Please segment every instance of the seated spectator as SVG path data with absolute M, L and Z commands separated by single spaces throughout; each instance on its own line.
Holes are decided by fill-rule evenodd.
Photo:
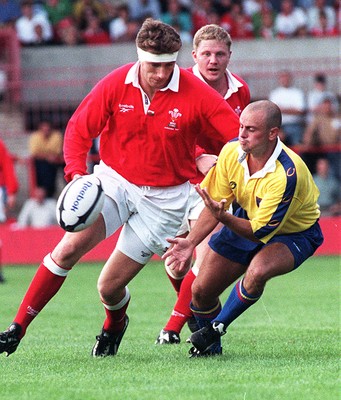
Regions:
M 53 38 L 53 33 L 51 24 L 47 18 L 44 13 L 38 13 L 34 14 L 32 2 L 30 1 L 24 1 L 21 5 L 22 16 L 16 20 L 15 27 L 17 34 L 19 40 L 22 45 L 31 45 L 48 44 Z
M 180 36 L 181 40 L 183 44 L 192 44 L 193 38 L 191 32 L 181 30 L 181 27 L 177 23 L 173 23 L 172 25 L 175 30 L 177 31 Z
M 321 101 L 315 108 L 312 120 L 305 130 L 303 138 L 303 143 L 309 145 L 313 145 L 336 144 L 341 142 L 341 119 L 334 110 L 332 100 L 327 93 Z
M 304 129 L 304 117 L 306 108 L 304 92 L 293 84 L 293 77 L 290 71 L 284 70 L 278 74 L 279 85 L 270 92 L 268 99 L 278 105 L 282 112 L 282 129 L 284 136 L 282 141 L 289 146 L 294 146 L 301 143 Z
M 214 6 L 218 14 L 221 16 L 231 11 L 232 4 L 234 0 L 221 0 L 215 2 Z
M 116 1 L 108 0 L 102 0 L 103 8 L 104 6 L 105 16 L 103 21 L 101 21 L 104 29 L 108 32 L 109 32 L 109 26 L 110 22 L 117 18 L 118 14 L 118 6 L 122 3 L 117 3 Z
M 322 214 L 322 215 L 326 215 L 334 214 L 336 208 L 340 200 L 340 182 L 335 178 L 331 172 L 330 167 L 330 161 L 326 158 L 319 158 L 316 163 L 316 171 L 314 175 L 313 173 L 313 178 L 320 192 L 320 195 L 318 201 Z
M 18 2 L 13 0 L 1 0 L 0 3 L 0 27 L 3 26 L 14 26 L 16 21 L 21 15 L 21 11 L 20 6 Z
M 161 14 L 160 19 L 164 22 L 176 28 L 180 35 L 180 37 L 185 38 L 186 41 L 183 41 L 184 44 L 188 39 L 192 40 L 192 28 L 193 30 L 191 14 L 186 10 L 188 9 L 183 9 L 179 0 L 167 0 L 167 11 Z
M 230 34 L 235 40 L 242 39 L 250 39 L 254 38 L 253 25 L 250 16 L 245 14 L 241 3 L 233 3 L 230 14 L 233 22 L 231 28 Z
M 109 32 L 110 38 L 112 42 L 131 42 L 135 41 L 136 35 L 140 27 L 138 21 L 132 19 L 130 14 L 130 10 L 127 4 L 123 4 L 117 7 L 117 17 L 109 23 Z
M 211 14 L 213 12 L 217 10 L 215 10 L 214 1 L 212 0 L 196 0 L 193 2 L 192 13 L 191 11 L 192 17 L 192 23 L 193 29 L 192 34 L 196 34 L 194 33 L 203 26 L 212 23 Z
M 340 31 L 337 25 L 331 26 L 328 23 L 328 18 L 326 13 L 324 10 L 320 10 L 319 15 L 319 21 L 318 25 L 315 26 L 310 29 L 310 32 L 311 36 L 316 37 L 334 37 L 339 35 Z
M 66 18 L 73 18 L 73 7 L 72 3 L 68 0 L 47 0 L 43 5 L 45 11 L 52 26 L 53 32 L 53 42 L 58 44 L 59 38 L 57 32 L 57 27 L 59 22 Z
M 58 171 L 63 165 L 63 159 L 62 155 L 63 147 L 63 137 L 61 132 L 53 129 L 49 121 L 41 121 L 39 125 L 38 130 L 32 133 L 29 139 L 29 151 L 30 155 L 33 160 L 34 169 L 37 186 L 45 188 L 47 197 L 53 197 L 56 192 L 57 175 Z
M 270 2 L 266 0 L 257 0 L 258 8 L 255 12 L 251 13 L 253 14 L 245 13 L 251 17 L 253 26 L 253 30 L 255 37 L 262 37 L 261 31 L 264 26 L 264 19 L 266 22 L 266 26 L 267 30 L 271 25 L 271 31 L 275 32 L 274 31 L 274 18 L 276 14 Z M 269 14 L 271 18 L 268 18 Z M 271 24 L 268 22 L 271 21 Z
M 341 143 L 341 116 L 333 111 L 333 105 L 331 100 L 327 95 L 316 108 L 313 119 L 307 126 L 304 133 L 303 140 L 304 148 L 308 148 L 311 146 L 336 145 Z M 340 156 L 339 152 L 331 150 L 327 151 L 328 152 L 322 150 L 318 153 L 328 159 L 333 170 L 333 174 L 339 179 L 341 179 L 340 172 L 341 174 Z M 311 171 L 314 172 L 315 168 L 314 162 L 316 159 L 316 153 L 310 154 L 302 154 L 302 155 Z
M 297 38 L 305 38 L 310 37 L 309 34 L 308 30 L 307 25 L 301 25 L 297 30 L 295 36 Z
M 161 9 L 160 4 L 158 0 L 129 0 L 127 3 L 129 7 L 129 11 L 131 19 L 137 21 L 141 24 L 147 17 L 151 17 L 155 19 L 160 19 L 161 13 Z
M 69 1 L 71 0 L 45 0 L 47 1 L 43 3 L 43 6 L 47 14 L 48 18 L 54 28 L 56 24 L 65 18 L 74 16 L 73 15 L 73 7 L 72 2 Z
M 73 15 L 77 26 L 80 31 L 84 30 L 86 28 L 88 16 L 96 14 L 102 23 L 106 20 L 105 8 L 102 2 L 98 0 L 76 0 L 74 6 L 74 10 Z
M 107 44 L 111 43 L 110 37 L 108 32 L 104 30 L 101 25 L 101 21 L 97 15 L 92 15 L 88 17 L 87 25 L 85 29 L 81 34 L 82 40 L 84 44 L 90 45 L 94 45 Z
M 56 207 L 57 201 L 54 199 L 46 197 L 46 192 L 45 188 L 40 187 L 36 187 L 33 191 L 31 198 L 27 199 L 19 213 L 17 221 L 13 226 L 20 229 L 28 227 L 37 228 L 45 228 L 57 224 L 56 213 Z
M 75 21 L 71 18 L 66 18 L 59 22 L 56 26 L 56 43 L 61 45 L 72 46 L 78 45 L 82 43 L 81 34 L 77 27 Z
M 275 22 L 275 29 L 277 33 L 277 37 L 282 38 L 291 38 L 296 36 L 299 30 L 303 27 L 307 25 L 307 17 L 304 11 L 300 8 L 295 6 L 293 0 L 283 0 L 281 3 L 281 11 L 276 15 Z
M 273 10 L 273 8 L 271 2 L 267 0 L 243 0 L 242 3 L 245 14 L 252 18 L 255 14 L 258 14 L 266 10 Z
M 314 77 L 313 84 L 313 88 L 307 92 L 307 123 L 311 122 L 315 112 L 325 98 L 328 97 L 332 102 L 333 112 L 337 114 L 338 108 L 338 101 L 336 95 L 332 91 L 328 90 L 327 85 L 327 76 L 323 73 L 317 73 Z
M 255 37 L 266 39 L 272 39 L 276 38 L 276 32 L 274 24 L 275 16 L 274 12 L 271 10 L 263 10 L 259 15 L 257 14 L 254 15 L 253 23 L 254 27 Z
M 325 16 L 326 22 L 326 26 L 323 28 L 329 31 L 335 29 L 336 25 L 336 15 L 335 11 L 333 7 L 326 4 L 326 0 L 314 0 L 314 6 L 307 10 L 308 22 L 308 28 L 310 32 L 317 30 L 322 28 L 320 24 L 321 22 L 320 17 L 322 11 L 322 15 Z
M 314 1 L 316 0 L 296 0 L 295 2 L 296 6 L 300 7 L 301 8 L 305 11 L 306 11 L 314 5 Z

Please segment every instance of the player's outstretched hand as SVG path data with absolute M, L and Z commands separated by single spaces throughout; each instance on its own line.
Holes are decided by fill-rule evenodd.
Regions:
M 222 199 L 219 203 L 211 198 L 208 193 L 206 189 L 207 188 L 201 188 L 199 184 L 195 184 L 195 188 L 198 193 L 204 201 L 205 205 L 211 212 L 214 217 L 218 220 L 222 222 L 224 221 L 225 211 L 226 213 L 225 207 L 226 199 Z
M 186 261 L 191 258 L 195 247 L 191 241 L 185 238 L 175 238 L 173 239 L 167 239 L 168 242 L 172 244 L 172 245 L 165 253 L 162 257 L 164 261 L 167 257 L 167 264 L 172 264 L 172 269 L 176 269 L 180 272 L 185 271 L 186 267 Z

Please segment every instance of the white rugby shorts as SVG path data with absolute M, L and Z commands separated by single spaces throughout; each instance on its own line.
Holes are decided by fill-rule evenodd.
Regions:
M 189 197 L 188 204 L 188 208 L 185 216 L 182 223 L 181 227 L 179 231 L 179 235 L 183 234 L 190 231 L 190 221 L 193 220 L 197 220 L 201 212 L 204 208 L 205 206 L 204 202 L 200 196 L 197 192 L 194 184 L 191 184 L 190 192 Z
M 162 187 L 138 186 L 129 182 L 114 170 L 106 165 L 101 160 L 100 164 L 94 167 L 94 175 L 98 177 L 101 181 L 104 193 L 115 202 L 113 203 L 107 198 L 102 212 L 106 226 L 106 236 L 108 237 L 112 234 L 121 226 L 127 224 L 132 229 L 123 229 L 121 233 L 120 242 L 125 244 L 121 248 L 135 247 L 131 240 L 131 230 L 135 233 L 141 241 L 151 252 L 162 256 L 169 246 L 165 238 L 172 238 L 177 236 L 188 207 L 188 201 L 191 184 L 187 182 L 178 186 Z M 126 254 L 130 257 L 140 262 L 140 254 Z M 124 239 L 127 234 L 127 240 Z

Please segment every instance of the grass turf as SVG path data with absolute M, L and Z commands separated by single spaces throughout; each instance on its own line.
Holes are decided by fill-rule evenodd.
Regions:
M 90 358 L 90 351 L 103 322 L 104 312 L 98 298 L 96 282 L 101 266 L 94 264 L 81 264 L 73 269 L 61 290 L 30 326 L 26 335 L 16 352 L 9 357 L 0 354 L 0 398 L 25 400 L 99 399 L 180 400 L 220 399 L 243 400 L 332 400 L 340 398 L 339 364 L 340 348 L 340 257 L 313 257 L 293 273 L 269 281 L 261 300 L 231 325 L 223 339 L 224 354 L 220 357 L 203 359 L 188 359 L 189 346 L 185 341 L 189 334 L 187 326 L 182 331 L 181 345 L 165 346 L 154 345 L 155 338 L 167 320 L 176 297 L 166 277 L 161 262 L 150 263 L 129 286 L 132 298 L 128 311 L 130 324 L 116 357 L 97 359 Z M 6 284 L 1 285 L 0 323 L 3 330 L 11 322 L 36 267 L 10 266 L 5 269 Z M 228 295 L 228 291 L 221 296 L 223 302 Z

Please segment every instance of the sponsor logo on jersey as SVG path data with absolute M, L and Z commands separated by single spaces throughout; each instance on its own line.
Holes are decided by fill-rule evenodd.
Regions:
M 282 202 L 284 203 L 288 203 L 292 200 L 292 196 L 286 196 L 288 197 L 283 197 Z
M 120 104 L 119 103 L 119 108 L 120 112 L 125 113 L 129 112 L 130 111 L 134 111 L 134 105 Z
M 275 220 L 271 220 L 270 222 L 269 220 L 268 226 L 274 227 L 279 225 L 280 223 L 280 221 Z
M 296 169 L 292 167 L 289 167 L 286 172 L 286 174 L 288 177 L 292 176 L 296 174 Z
M 182 116 L 182 113 L 177 108 L 173 108 L 175 109 L 169 111 L 169 114 L 171 118 L 171 120 L 168 125 L 168 126 L 165 127 L 165 129 L 175 130 L 179 130 L 178 125 L 179 120 Z
M 242 111 L 240 106 L 237 106 L 234 110 L 237 115 L 240 116 L 240 115 Z

